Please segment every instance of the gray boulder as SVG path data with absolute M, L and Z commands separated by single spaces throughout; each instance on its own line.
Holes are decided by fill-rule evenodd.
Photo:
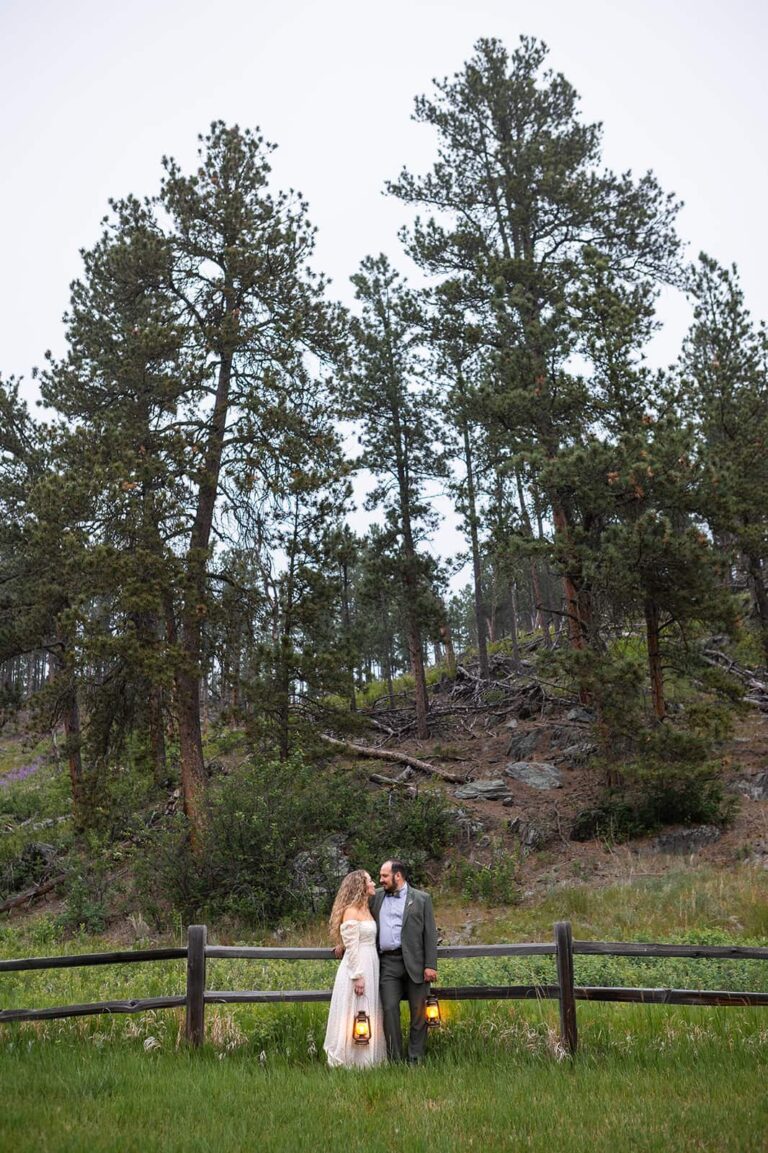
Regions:
M 297 890 L 303 893 L 311 908 L 316 911 L 324 905 L 328 897 L 336 891 L 341 881 L 351 868 L 349 859 L 342 849 L 343 838 L 339 836 L 331 836 L 296 855 L 291 864 L 291 870 Z
M 507 755 L 515 760 L 524 760 L 530 757 L 534 752 L 539 741 L 541 734 L 539 730 L 533 730 L 528 732 L 522 732 L 518 733 L 511 738 L 507 751 Z
M 509 831 L 518 836 L 522 850 L 534 850 L 542 847 L 552 839 L 552 830 L 542 825 L 537 825 L 525 821 L 518 816 L 509 820 Z
M 558 756 L 558 760 L 574 765 L 580 766 L 586 764 L 598 751 L 598 746 L 591 742 L 586 741 L 576 743 L 568 746 L 561 751 Z
M 470 814 L 464 808 L 458 807 L 452 811 L 453 818 L 461 835 L 466 841 L 470 841 L 485 832 L 485 824 Z
M 503 778 L 494 779 L 471 782 L 461 786 L 456 790 L 455 797 L 460 800 L 477 800 L 481 799 L 490 800 L 502 799 L 509 795 L 509 787 Z
M 506 766 L 505 773 L 509 776 L 531 787 L 543 790 L 553 789 L 562 787 L 562 780 L 561 773 L 555 765 L 549 763 L 526 761 L 517 761 Z
M 582 723 L 593 723 L 596 719 L 596 715 L 592 710 L 582 706 L 576 706 L 570 710 L 566 715 L 566 719 L 571 722 Z
M 722 831 L 718 827 L 709 825 L 702 825 L 690 828 L 682 829 L 659 835 L 651 843 L 651 847 L 654 851 L 672 854 L 689 854 L 695 852 L 703 847 L 716 841 L 721 837 Z
M 741 792 L 753 800 L 763 800 L 768 798 L 768 772 L 762 772 L 753 777 L 741 779 L 735 783 L 735 787 Z

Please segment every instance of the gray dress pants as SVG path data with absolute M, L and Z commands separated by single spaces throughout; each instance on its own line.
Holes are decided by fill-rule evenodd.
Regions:
M 400 1004 L 403 999 L 408 999 L 410 1014 L 410 1024 L 408 1048 L 408 1060 L 415 1063 L 421 1061 L 425 1055 L 427 1029 L 425 1005 L 429 990 L 428 982 L 414 983 L 408 975 L 401 953 L 385 953 L 380 954 L 380 991 L 383 1013 L 383 1024 L 388 1056 L 391 1061 L 403 1061 L 403 1041 L 401 1027 Z

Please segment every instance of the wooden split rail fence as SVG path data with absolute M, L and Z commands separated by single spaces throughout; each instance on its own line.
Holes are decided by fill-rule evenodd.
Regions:
M 768 1006 L 768 992 L 688 990 L 684 989 L 577 986 L 574 982 L 574 955 L 591 955 L 658 958 L 667 957 L 768 960 L 768 947 L 718 946 L 584 941 L 573 940 L 570 922 L 556 922 L 553 941 L 548 943 L 442 946 L 437 950 L 440 958 L 552 956 L 556 959 L 557 984 L 500 985 L 436 987 L 439 1000 L 498 1000 L 551 999 L 559 1001 L 561 1042 L 567 1052 L 574 1054 L 578 1045 L 576 1006 L 578 1000 L 653 1004 L 711 1006 Z M 331 990 L 267 990 L 219 991 L 207 989 L 206 972 L 208 959 L 297 960 L 332 960 L 334 952 L 327 948 L 248 947 L 208 945 L 206 925 L 189 926 L 187 947 L 98 953 L 0 961 L 0 977 L 5 972 L 186 959 L 186 990 L 183 995 L 111 1001 L 36 1009 L 0 1009 L 0 1024 L 100 1014 L 128 1013 L 186 1007 L 186 1038 L 193 1047 L 201 1046 L 205 1036 L 205 1005 L 330 1001 Z

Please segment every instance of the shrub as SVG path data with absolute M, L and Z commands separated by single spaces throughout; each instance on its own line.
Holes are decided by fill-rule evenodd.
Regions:
M 665 762 L 641 761 L 624 768 L 621 786 L 605 791 L 597 807 L 579 815 L 571 831 L 571 839 L 581 842 L 597 837 L 612 841 L 619 841 L 654 832 L 667 824 L 726 824 L 733 815 L 734 799 L 726 796 L 717 766 L 711 762 L 698 765 L 682 759 L 677 761 L 671 760 Z
M 413 796 L 397 792 L 368 794 L 366 810 L 363 820 L 350 834 L 349 844 L 353 859 L 364 862 L 372 873 L 384 859 L 393 857 L 404 860 L 410 867 L 412 879 L 417 883 L 421 880 L 426 862 L 440 857 L 452 839 L 454 828 L 450 812 L 443 800 L 442 795 L 434 791 L 426 791 Z
M 446 878 L 449 885 L 460 893 L 464 899 L 470 902 L 480 902 L 496 905 L 513 905 L 519 903 L 521 895 L 519 876 L 520 859 L 518 855 L 506 853 L 500 845 L 494 845 L 492 857 L 488 863 L 481 863 L 459 858 L 452 862 L 447 869 Z
M 401 856 L 413 866 L 416 880 L 427 860 L 440 854 L 450 839 L 451 820 L 439 794 L 430 792 L 411 796 L 371 792 L 363 774 L 353 770 L 320 770 L 296 756 L 287 761 L 253 760 L 221 781 L 212 799 L 204 852 L 196 857 L 190 851 L 186 823 L 181 816 L 146 835 L 137 865 L 137 883 L 146 911 L 160 921 L 170 906 L 189 918 L 230 916 L 249 924 L 272 925 L 287 917 L 296 919 L 330 906 L 341 876 L 348 867 L 368 867 L 372 874 L 386 856 Z
M 87 835 L 84 846 L 69 853 L 65 861 L 66 878 L 64 884 L 64 908 L 58 919 L 59 926 L 69 932 L 81 931 L 99 933 L 105 931 L 109 918 L 109 909 L 113 908 L 116 894 L 113 878 L 113 869 L 120 856 L 119 850 L 106 840 L 92 832 Z

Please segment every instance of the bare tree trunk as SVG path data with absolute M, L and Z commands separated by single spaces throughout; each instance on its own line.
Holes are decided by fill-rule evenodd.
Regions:
M 352 649 L 351 638 L 351 616 L 349 600 L 349 572 L 347 563 L 344 559 L 341 564 L 341 612 L 344 635 L 351 653 Z M 355 687 L 355 674 L 354 663 L 350 660 L 348 672 L 349 681 L 348 694 L 349 707 L 352 713 L 357 712 L 357 707 Z
M 401 502 L 401 513 L 403 520 L 403 536 L 404 556 L 403 579 L 406 619 L 406 637 L 412 674 L 414 678 L 414 692 L 417 734 L 420 739 L 427 739 L 429 735 L 428 722 L 428 703 L 418 606 L 419 600 L 419 587 L 418 560 L 413 540 L 410 519 L 410 511 L 406 504 Z
M 455 676 L 456 670 L 456 659 L 452 636 L 450 627 L 446 619 L 440 627 L 440 632 L 445 650 L 446 666 L 449 676 Z
M 663 720 L 666 715 L 664 692 L 663 673 L 660 649 L 659 613 L 658 604 L 649 596 L 645 601 L 644 607 L 646 626 L 647 645 L 650 679 L 654 713 L 658 720 Z
M 758 618 L 762 645 L 766 664 L 768 664 L 768 595 L 763 574 L 762 559 L 754 553 L 748 553 L 747 558 L 750 576 L 752 584 L 753 598 Z
M 201 852 L 206 819 L 206 781 L 203 752 L 200 707 L 200 687 L 202 672 L 202 626 L 207 610 L 207 561 L 220 471 L 227 414 L 233 358 L 231 353 L 226 353 L 221 360 L 216 396 L 207 443 L 204 470 L 198 491 L 197 508 L 186 559 L 187 579 L 180 631 L 182 656 L 176 676 L 176 703 L 178 715 L 181 770 L 181 785 L 184 810 L 190 825 L 193 852 Z
M 388 700 L 390 709 L 395 710 L 395 699 L 393 682 L 392 663 L 390 647 L 390 641 L 388 640 L 385 648 L 384 659 L 384 672 L 387 688 Z
M 551 625 L 551 615 L 545 612 L 543 608 L 545 601 L 542 591 L 539 572 L 536 558 L 532 556 L 529 560 L 529 567 L 533 597 L 532 624 L 532 631 L 539 627 L 543 630 L 547 647 L 551 647 L 550 633 Z M 515 474 L 521 516 L 528 536 L 534 540 L 533 525 L 529 513 L 521 474 L 518 468 Z M 535 513 L 537 518 L 538 540 L 544 539 L 543 526 L 539 499 L 535 497 Z
M 517 611 L 517 596 L 516 585 L 513 580 L 510 585 L 511 611 L 511 635 L 513 651 L 513 658 L 515 666 L 519 671 L 521 665 L 521 661 L 518 632 Z
M 569 636 L 571 647 L 576 650 L 584 648 L 584 629 L 581 617 L 581 606 L 578 588 L 572 572 L 566 567 L 563 580 Z M 565 514 L 561 506 L 557 505 L 553 509 L 553 515 L 556 531 L 567 540 L 570 534 Z
M 148 702 L 148 712 L 147 716 L 150 751 L 153 775 L 156 784 L 160 785 L 166 782 L 168 776 L 165 737 L 163 691 L 160 686 L 153 686 L 150 690 Z
M 532 558 L 532 568 L 538 584 L 538 602 L 546 648 L 552 648 L 553 644 L 552 634 L 555 630 L 552 612 L 549 611 L 552 581 L 548 561 L 543 559 L 543 574 L 544 580 L 542 585 L 536 559 Z M 538 490 L 534 486 L 533 497 L 539 540 L 543 541 L 545 536 L 544 531 L 542 508 L 542 504 Z
M 474 611 L 477 637 L 479 673 L 481 679 L 487 680 L 489 676 L 489 668 L 485 626 L 487 615 L 483 601 L 482 588 L 482 570 L 478 528 L 479 520 L 478 516 L 473 464 L 473 457 L 468 422 L 463 419 L 462 424 L 467 491 L 467 523 L 469 528 L 472 560 L 474 603 Z
M 429 737 L 428 718 L 428 707 L 424 663 L 420 631 L 417 623 L 412 619 L 409 626 L 407 641 L 411 668 L 415 684 L 415 706 L 417 735 L 421 740 Z
M 76 681 L 72 670 L 67 666 L 63 636 L 59 633 L 58 638 L 61 644 L 61 651 L 56 651 L 54 682 L 61 682 L 60 713 L 65 735 L 64 752 L 67 760 L 70 782 L 74 831 L 78 835 L 82 834 L 90 822 L 92 798 L 84 775 L 81 754 L 81 723 Z

